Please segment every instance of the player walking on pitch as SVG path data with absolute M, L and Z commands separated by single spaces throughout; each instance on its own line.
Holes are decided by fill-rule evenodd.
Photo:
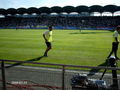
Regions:
M 113 36 L 112 49 L 108 57 L 108 58 L 114 53 L 116 59 L 119 59 L 117 55 L 118 48 L 119 42 L 118 36 L 119 36 L 120 29 L 120 25 L 118 26 L 117 27 L 115 31 L 114 30 Z
M 53 49 L 52 48 L 51 41 L 52 43 L 52 33 L 53 27 L 51 26 L 48 27 L 49 30 L 43 33 L 43 36 L 47 47 L 44 53 L 44 56 L 47 57 L 49 55 L 47 55 L 49 50 Z

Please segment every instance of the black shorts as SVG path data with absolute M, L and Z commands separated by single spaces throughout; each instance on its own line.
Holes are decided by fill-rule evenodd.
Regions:
M 112 49 L 116 51 L 118 48 L 119 43 L 117 42 L 113 42 L 112 45 Z
M 51 43 L 50 42 L 46 42 L 47 47 L 51 47 Z

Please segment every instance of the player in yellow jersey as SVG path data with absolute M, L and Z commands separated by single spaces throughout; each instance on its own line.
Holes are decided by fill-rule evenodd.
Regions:
M 53 27 L 51 26 L 48 27 L 49 30 L 43 33 L 43 36 L 47 47 L 44 53 L 44 56 L 47 57 L 47 55 L 48 51 L 52 49 L 52 44 L 51 46 L 52 38 L 52 33 Z
M 114 53 L 116 59 L 119 59 L 117 55 L 118 48 L 119 42 L 119 41 L 118 37 L 120 33 L 119 34 L 120 30 L 120 25 L 118 26 L 117 26 L 116 30 L 114 32 L 113 36 L 112 49 L 108 57 L 108 58 Z

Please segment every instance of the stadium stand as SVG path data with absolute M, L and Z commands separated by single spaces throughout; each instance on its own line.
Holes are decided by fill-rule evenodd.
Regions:
M 0 18 L 0 28 L 12 28 L 29 29 L 43 29 L 47 27 L 44 27 L 48 25 L 52 25 L 57 29 L 106 29 L 111 30 L 116 27 L 116 26 L 120 24 L 120 20 L 119 22 L 120 16 L 90 16 L 80 17 L 60 16 L 44 16 L 28 17 L 21 17 L 11 16 L 7 16 L 4 18 Z

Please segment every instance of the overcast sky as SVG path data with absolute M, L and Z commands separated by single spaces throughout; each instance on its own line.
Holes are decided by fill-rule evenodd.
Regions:
M 0 0 L 0 8 L 8 9 L 9 8 L 17 8 L 15 9 L 22 7 L 26 8 L 33 7 L 37 7 L 37 8 L 45 6 L 49 7 L 56 6 L 61 6 L 61 7 L 69 5 L 74 6 L 84 5 L 88 6 L 95 5 L 99 5 L 103 6 L 111 4 L 115 5 L 120 6 L 120 0 Z

